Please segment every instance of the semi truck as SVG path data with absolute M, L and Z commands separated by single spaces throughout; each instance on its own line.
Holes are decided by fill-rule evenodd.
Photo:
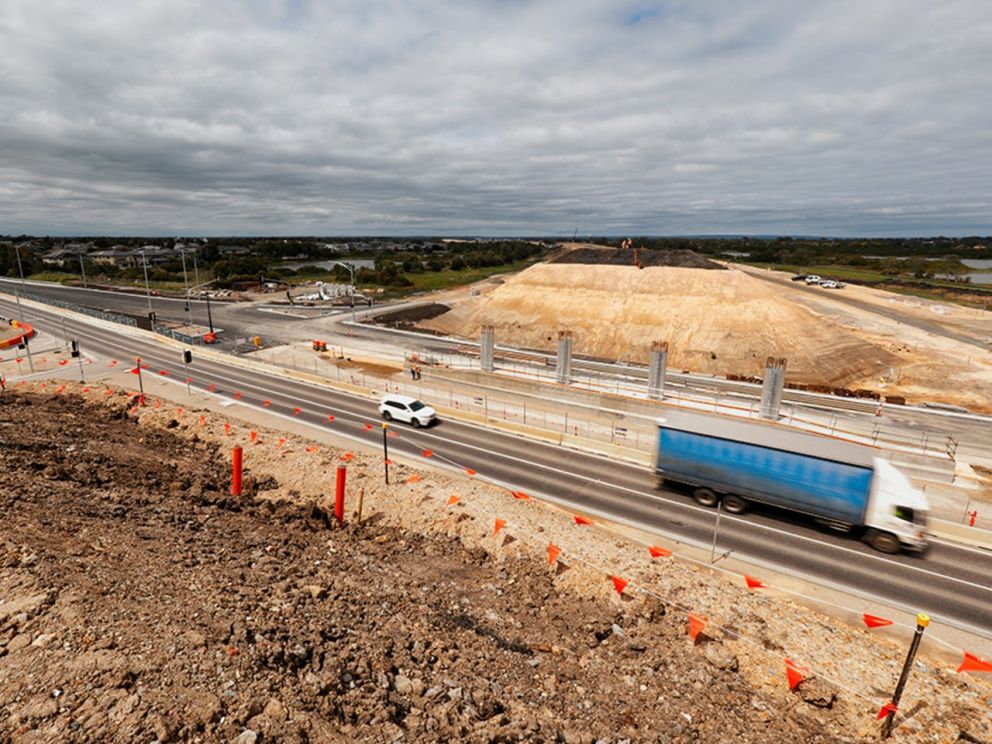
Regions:
M 903 549 L 923 553 L 928 547 L 927 521 L 929 508 L 924 494 L 913 487 L 907 477 L 881 456 L 874 447 L 797 430 L 772 423 L 760 423 L 739 418 L 686 411 L 671 411 L 658 420 L 656 473 L 662 479 L 688 485 L 697 503 L 711 508 L 719 505 L 729 513 L 742 513 L 751 501 L 802 513 L 834 529 L 857 533 L 873 548 L 886 553 L 896 553 Z

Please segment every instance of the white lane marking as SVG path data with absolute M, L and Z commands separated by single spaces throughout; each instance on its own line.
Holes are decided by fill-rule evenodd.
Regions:
M 811 537 L 732 516 L 727 514 L 724 518 L 749 527 L 757 528 L 780 535 L 784 535 L 813 543 L 821 547 L 843 551 L 863 559 L 869 559 L 901 567 L 927 575 L 951 581 L 992 593 L 992 587 L 973 582 L 908 564 L 898 562 L 880 555 L 855 550 L 844 546 L 831 544 Z M 644 497 L 682 508 L 708 514 L 712 512 L 708 509 L 687 503 L 681 503 L 650 493 L 641 491 L 618 484 L 605 482 L 601 479 L 583 475 L 482 447 L 462 442 L 455 445 L 483 453 L 544 470 L 560 475 L 569 476 L 592 483 Z M 352 416 L 360 416 L 348 410 L 333 407 L 321 402 L 319 405 L 328 410 L 342 412 Z M 447 440 L 431 432 L 421 430 L 420 434 L 446 444 Z M 371 403 L 367 398 L 345 392 L 339 394 Z M 253 388 L 257 391 L 268 392 L 250 383 L 239 387 Z M 223 362 L 211 360 L 211 363 L 221 366 L 234 367 Z M 459 422 L 465 425 L 485 430 L 484 428 L 471 423 Z M 300 402 L 318 403 L 304 398 Z M 317 387 L 310 383 L 302 382 L 309 387 Z M 222 372 L 214 374 L 222 377 Z

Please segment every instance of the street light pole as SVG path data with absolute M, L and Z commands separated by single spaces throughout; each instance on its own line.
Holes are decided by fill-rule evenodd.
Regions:
M 84 289 L 88 287 L 87 286 L 85 271 L 83 256 L 83 252 L 81 251 L 76 255 L 78 255 L 81 271 L 81 275 Z
M 19 247 L 17 243 L 15 243 L 15 249 L 17 260 L 21 284 L 24 285 L 25 282 L 23 270 L 20 254 Z
M 29 364 L 29 367 L 32 374 L 34 373 L 33 359 L 31 354 L 28 334 L 25 332 L 23 336 L 22 336 Z M 15 297 L 16 297 L 22 330 L 25 325 L 24 317 L 20 297 L 20 293 L 15 290 Z
M 351 300 L 352 318 L 353 323 L 356 322 L 355 299 L 354 295 L 355 289 L 354 268 L 352 264 L 335 260 L 334 265 L 338 265 L 348 269 L 350 276 L 350 288 L 349 292 Z
M 188 319 L 188 325 L 192 327 L 191 307 L 189 297 L 189 289 L 187 271 L 185 259 L 185 250 L 180 250 L 181 254 L 184 279 L 184 287 L 186 295 L 186 307 Z
M 140 252 L 142 256 L 143 267 L 146 290 L 146 295 L 147 299 L 149 316 L 151 316 L 152 310 L 149 282 L 148 276 L 147 261 L 145 251 L 141 250 Z

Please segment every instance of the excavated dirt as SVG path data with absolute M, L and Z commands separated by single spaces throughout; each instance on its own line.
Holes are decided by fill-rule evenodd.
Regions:
M 232 411 L 189 410 L 153 397 L 139 411 L 125 391 L 69 382 L 42 396 L 20 385 L 0 398 L 0 725 L 0 742 L 210 741 L 539 742 L 859 742 L 877 739 L 876 714 L 906 655 L 903 634 L 867 638 L 863 630 L 781 599 L 746 591 L 724 577 L 679 560 L 646 561 L 643 547 L 600 527 L 576 527 L 570 515 L 473 479 L 396 462 L 387 487 L 378 454 L 349 453 L 299 436 L 230 418 Z M 955 660 L 922 655 L 903 699 L 906 715 L 897 719 L 897 741 L 985 741 L 992 733 L 992 687 L 973 676 L 953 674 Z M 326 495 L 333 492 L 334 467 L 344 461 L 349 471 L 348 528 L 333 528 Z M 245 446 L 247 497 L 228 496 L 230 447 Z M 785 654 L 813 669 L 793 692 L 784 681 Z M 695 645 L 686 636 L 687 606 L 711 619 Z M 602 565 L 632 580 L 622 598 L 615 593 Z M 549 568 L 545 553 L 548 540 L 564 548 L 566 558 Z M 355 524 L 356 492 L 364 496 L 364 522 Z M 507 520 L 506 530 L 493 536 L 493 513 Z M 418 431 L 393 432 L 416 443 Z
M 119 395 L 108 408 L 79 398 L 0 397 L 0 502 L 5 517 L 0 552 L 0 739 L 6 741 L 278 741 L 787 741 L 833 741 L 823 727 L 801 709 L 769 716 L 769 707 L 732 668 L 720 669 L 686 644 L 682 624 L 665 623 L 665 606 L 645 603 L 630 613 L 555 589 L 547 576 L 518 561 L 494 563 L 483 550 L 466 550 L 457 538 L 421 535 L 369 521 L 358 528 L 330 531 L 328 514 L 318 506 L 229 496 L 216 445 L 174 431 L 139 428 Z
M 498 286 L 479 285 L 477 293 L 443 297 L 452 310 L 418 324 L 429 332 L 478 339 L 482 325 L 493 325 L 498 343 L 554 351 L 559 330 L 572 330 L 574 353 L 591 357 L 647 363 L 653 341 L 668 341 L 670 367 L 719 376 L 762 377 L 767 357 L 788 358 L 787 381 L 799 385 L 870 390 L 880 395 L 903 396 L 910 401 L 941 401 L 982 411 L 992 407 L 992 347 L 985 349 L 954 338 L 957 331 L 975 324 L 975 311 L 905 302 L 903 297 L 861 287 L 812 294 L 802 285 L 764 281 L 751 270 L 714 271 L 674 266 L 609 265 L 591 257 L 592 265 L 581 261 L 593 248 L 578 248 L 549 263 L 538 264 L 507 278 Z M 862 308 L 843 303 L 848 296 L 863 301 Z M 948 334 L 934 333 L 946 327 Z

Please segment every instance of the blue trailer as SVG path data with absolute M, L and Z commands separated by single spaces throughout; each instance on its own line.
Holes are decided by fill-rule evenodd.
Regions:
M 928 507 L 925 497 L 873 447 L 801 431 L 770 423 L 760 423 L 738 418 L 674 410 L 658 421 L 657 474 L 665 479 L 692 485 L 694 498 L 705 507 L 720 504 L 731 513 L 742 513 L 752 501 L 804 513 L 832 526 L 848 530 L 860 529 L 869 544 L 885 552 L 897 552 L 901 547 L 922 551 L 928 544 L 925 529 Z

